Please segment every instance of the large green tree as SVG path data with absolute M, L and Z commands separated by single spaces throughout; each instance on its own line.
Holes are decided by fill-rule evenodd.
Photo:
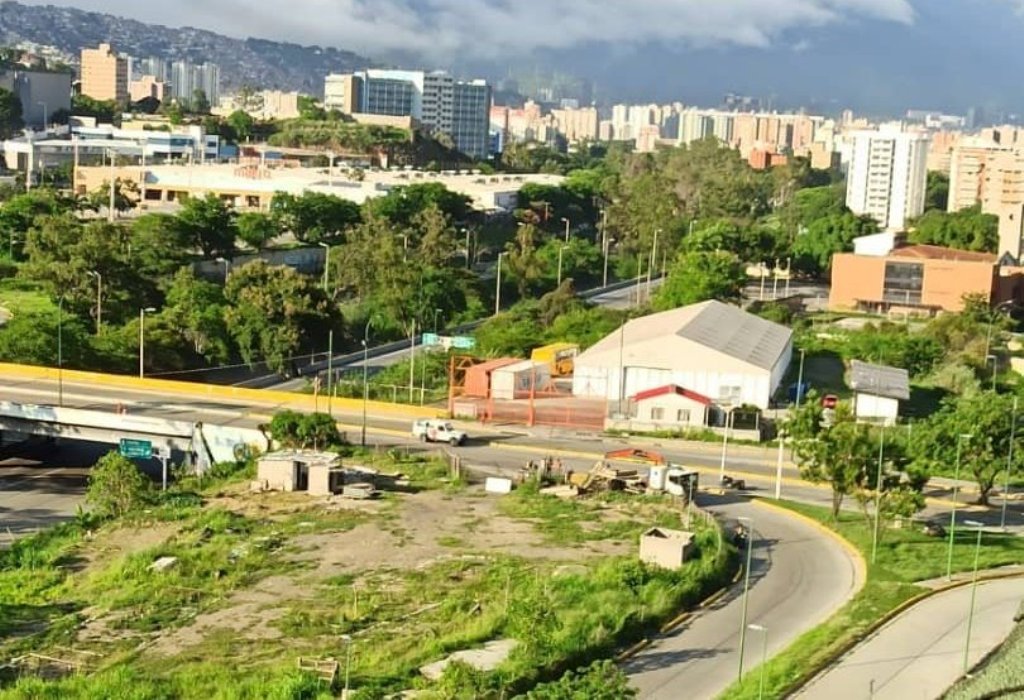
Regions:
M 1006 468 L 1011 442 L 1011 422 L 1013 414 L 1013 396 L 987 391 L 978 391 L 947 399 L 940 410 L 928 419 L 914 425 L 910 443 L 910 453 L 918 467 L 930 473 L 954 476 L 957 442 L 961 442 L 962 478 L 971 478 L 978 484 L 980 504 L 987 506 L 990 492 Z M 1018 472 L 1024 462 L 1024 451 L 1020 442 L 1023 432 L 1017 429 L 1013 453 L 1012 472 Z M 960 435 L 971 437 L 960 440 Z
M 793 255 L 792 264 L 796 269 L 814 275 L 821 275 L 830 269 L 832 257 L 836 253 L 852 251 L 854 238 L 878 232 L 878 225 L 874 220 L 865 216 L 859 217 L 846 211 L 838 214 L 834 213 L 811 221 L 795 238 L 792 249 Z
M 707 300 L 734 301 L 740 298 L 746 279 L 746 273 L 743 265 L 734 253 L 723 251 L 712 252 L 697 251 L 682 253 L 671 267 L 667 277 L 654 299 L 655 309 L 666 310 Z
M 0 139 L 9 139 L 17 133 L 23 126 L 22 111 L 23 107 L 20 98 L 9 90 L 0 88 Z
M 260 259 L 234 269 L 228 278 L 224 293 L 229 306 L 225 313 L 229 331 L 245 361 L 252 364 L 262 360 L 275 370 L 283 372 L 288 368 L 293 357 L 301 352 L 326 347 L 326 336 L 330 329 L 341 330 L 340 317 L 316 281 L 285 266 L 271 266 Z
M 359 206 L 350 201 L 331 195 L 314 192 L 305 192 L 300 195 L 279 192 L 274 195 L 271 205 L 271 214 L 277 221 L 281 229 L 291 232 L 298 240 L 309 243 L 332 242 L 338 241 L 346 231 L 359 223 L 361 217 Z
M 999 237 L 998 231 L 999 221 L 997 216 L 981 212 L 980 205 L 952 213 L 948 213 L 942 210 L 931 210 L 912 222 L 908 238 L 912 243 L 936 245 L 965 250 L 995 253 L 998 247 Z
M 237 233 L 236 222 L 236 215 L 233 208 L 214 194 L 210 194 L 205 197 L 190 197 L 185 199 L 177 216 L 180 227 L 189 244 L 200 249 L 206 257 L 221 256 L 230 257 L 234 249 L 234 244 Z
M 237 217 L 237 229 L 239 239 L 245 244 L 258 251 L 264 248 L 281 233 L 278 221 L 275 217 L 261 212 L 244 212 Z

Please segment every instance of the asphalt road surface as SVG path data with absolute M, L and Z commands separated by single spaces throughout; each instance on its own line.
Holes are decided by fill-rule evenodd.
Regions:
M 906 611 L 857 647 L 828 672 L 818 678 L 797 696 L 806 700 L 859 700 L 870 697 L 880 700 L 932 700 L 941 696 L 962 675 L 971 587 L 967 586 L 937 594 Z M 1024 596 L 1024 583 L 1019 578 L 979 583 L 967 663 L 972 667 L 1004 641 L 1014 627 L 1013 618 Z
M 751 517 L 754 533 L 747 624 L 759 624 L 767 630 L 769 657 L 783 649 L 800 634 L 823 621 L 846 602 L 862 584 L 863 576 L 854 557 L 837 540 L 794 516 L 760 504 L 719 499 L 708 504 L 711 510 L 730 518 Z M 714 698 L 738 677 L 743 584 L 739 582 L 720 602 L 698 613 L 689 623 L 664 637 L 625 664 L 625 670 L 642 700 L 669 700 Z M 760 664 L 763 640 L 759 631 L 747 630 L 744 667 L 748 673 Z

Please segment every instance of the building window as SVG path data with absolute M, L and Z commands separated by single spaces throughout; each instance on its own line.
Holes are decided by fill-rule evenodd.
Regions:
M 690 410 L 686 409 L 679 409 L 677 412 L 677 422 L 681 424 L 690 424 Z
M 922 300 L 923 278 L 923 265 L 919 263 L 890 262 L 886 262 L 883 292 L 883 300 L 887 302 L 909 304 L 921 304 Z
M 660 421 L 664 420 L 664 407 L 653 407 L 650 412 L 651 420 L 654 421 Z

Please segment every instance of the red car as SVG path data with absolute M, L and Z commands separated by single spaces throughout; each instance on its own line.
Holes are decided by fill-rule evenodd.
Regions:
M 823 408 L 830 409 L 835 409 L 839 401 L 838 397 L 836 395 L 828 394 L 821 399 L 821 404 Z

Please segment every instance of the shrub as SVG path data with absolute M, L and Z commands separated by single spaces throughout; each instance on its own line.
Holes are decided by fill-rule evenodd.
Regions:
M 132 461 L 115 452 L 110 452 L 99 460 L 91 470 L 86 495 L 87 502 L 92 505 L 98 516 L 117 518 L 139 508 L 148 502 L 152 489 L 152 484 L 138 469 Z
M 333 418 L 324 413 L 304 414 L 292 411 L 281 411 L 274 415 L 269 427 L 271 435 L 282 447 L 304 449 L 327 449 L 343 447 L 345 443 Z

